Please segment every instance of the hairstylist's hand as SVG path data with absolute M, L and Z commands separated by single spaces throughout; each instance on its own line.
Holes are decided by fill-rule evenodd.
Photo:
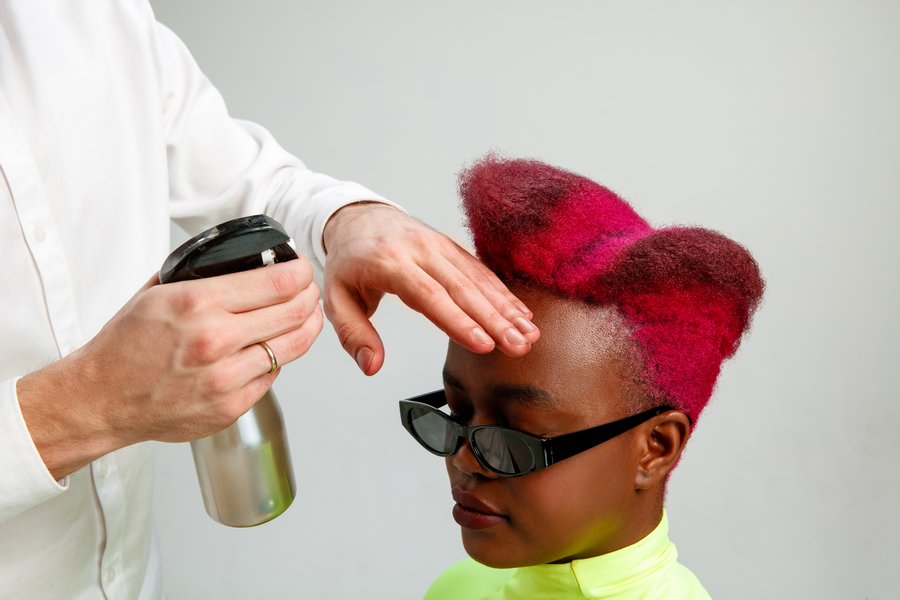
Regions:
M 198 280 L 160 285 L 156 274 L 87 344 L 69 356 L 18 381 L 18 395 L 27 426 L 46 465 L 54 476 L 60 478 L 112 450 L 145 440 L 188 441 L 220 431 L 246 412 L 270 387 L 279 372 L 270 373 L 271 359 L 259 342 L 267 342 L 281 366 L 305 354 L 321 330 L 323 319 L 317 288 L 308 261 L 302 258 L 260 269 Z
M 395 294 L 407 305 L 426 316 L 456 342 L 474 352 L 487 353 L 496 348 L 511 356 L 525 355 L 540 335 L 530 320 L 532 314 L 489 269 L 453 241 L 396 208 L 381 203 L 359 203 L 345 207 L 332 216 L 326 225 L 324 239 L 328 253 L 325 271 L 324 307 L 342 345 L 367 376 L 376 373 L 384 362 L 384 349 L 380 337 L 369 320 L 385 292 Z

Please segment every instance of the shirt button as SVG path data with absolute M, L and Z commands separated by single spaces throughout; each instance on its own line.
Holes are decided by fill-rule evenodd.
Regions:
M 47 233 L 45 229 L 40 226 L 35 226 L 33 233 L 35 239 L 39 244 L 45 241 L 47 237 Z
M 106 583 L 112 583 L 116 577 L 116 573 L 114 568 L 111 567 L 106 569 L 104 576 Z

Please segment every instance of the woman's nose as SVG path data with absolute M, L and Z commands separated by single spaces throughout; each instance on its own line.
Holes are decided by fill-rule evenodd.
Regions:
M 456 452 L 447 458 L 448 466 L 451 466 L 457 470 L 468 475 L 478 475 L 492 479 L 498 477 L 495 473 L 487 469 L 479 462 L 467 439 L 462 439 Z

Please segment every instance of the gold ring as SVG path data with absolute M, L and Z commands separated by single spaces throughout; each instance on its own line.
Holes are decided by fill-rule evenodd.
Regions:
M 269 369 L 268 373 L 273 373 L 278 370 L 279 366 L 275 354 L 266 342 L 263 341 L 258 343 L 266 352 L 270 360 L 271 364 L 270 371 Z

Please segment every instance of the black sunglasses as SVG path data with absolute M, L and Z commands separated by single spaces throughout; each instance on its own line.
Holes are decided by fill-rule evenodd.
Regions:
M 661 406 L 612 422 L 552 438 L 542 438 L 509 428 L 496 425 L 478 425 L 470 426 L 459 423 L 439 409 L 448 403 L 443 389 L 401 401 L 399 405 L 402 424 L 425 449 L 439 456 L 450 456 L 458 450 L 462 442 L 467 440 L 478 462 L 485 468 L 503 477 L 515 477 L 525 475 L 544 468 L 601 444 L 672 408 Z

